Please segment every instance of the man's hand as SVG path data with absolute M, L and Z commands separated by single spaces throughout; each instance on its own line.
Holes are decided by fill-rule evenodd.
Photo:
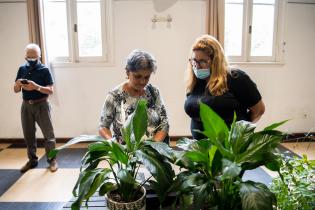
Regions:
M 17 81 L 16 79 L 15 85 L 19 87 L 21 87 L 23 85 L 21 81 L 24 79 L 18 79 Z
M 15 81 L 14 86 L 14 92 L 16 93 L 20 92 L 23 84 L 20 82 L 24 79 L 19 79 Z
M 29 80 L 28 79 L 28 84 L 24 84 L 20 83 L 22 84 L 22 88 L 25 90 L 29 91 L 36 90 L 38 89 L 39 85 L 33 81 Z

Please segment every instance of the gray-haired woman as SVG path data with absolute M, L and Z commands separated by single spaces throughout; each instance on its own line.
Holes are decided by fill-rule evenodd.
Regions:
M 125 68 L 127 76 L 127 80 L 110 91 L 107 95 L 102 109 L 100 123 L 99 133 L 103 138 L 108 139 L 115 137 L 119 142 L 123 143 L 121 131 L 122 126 L 127 117 L 134 112 L 137 103 L 139 99 L 146 99 L 148 102 L 148 126 L 146 135 L 156 141 L 163 141 L 168 143 L 168 137 L 169 125 L 166 110 L 158 89 L 152 85 L 148 83 L 152 73 L 156 71 L 156 61 L 152 55 L 145 51 L 136 49 L 129 54 Z

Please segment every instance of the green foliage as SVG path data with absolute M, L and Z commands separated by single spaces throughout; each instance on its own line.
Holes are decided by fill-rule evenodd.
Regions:
M 179 193 L 181 203 L 183 207 L 198 209 L 211 207 L 222 210 L 233 209 L 254 210 L 265 210 L 272 209 L 273 204 L 275 204 L 275 196 L 264 184 L 252 182 L 252 181 L 243 182 L 242 177 L 245 171 L 259 167 L 264 165 L 273 170 L 279 170 L 279 163 L 273 152 L 283 137 L 282 133 L 273 129 L 283 124 L 285 121 L 271 125 L 259 132 L 255 132 L 255 125 L 249 122 L 243 121 L 236 122 L 236 115 L 230 129 L 218 115 L 205 104 L 200 104 L 200 116 L 205 130 L 201 132 L 208 138 L 199 141 L 187 139 L 187 138 L 178 141 L 177 146 L 183 151 L 177 151 L 176 156 L 175 164 L 185 169 L 177 177 L 175 186 Z
M 76 184 L 73 190 L 73 195 L 77 198 L 72 205 L 72 209 L 76 210 L 80 209 L 81 203 L 86 200 L 86 206 L 90 197 L 99 189 L 100 196 L 116 188 L 122 201 L 127 202 L 133 201 L 136 194 L 145 183 L 149 181 L 153 190 L 155 190 L 162 204 L 166 196 L 173 181 L 175 174 L 168 160 L 160 152 L 174 159 L 169 147 L 164 143 L 153 142 L 143 137 L 147 129 L 147 104 L 145 100 L 139 100 L 135 111 L 127 120 L 122 128 L 122 132 L 126 145 L 119 144 L 115 139 L 105 140 L 99 136 L 87 135 L 77 137 L 71 140 L 66 144 L 50 152 L 49 157 L 55 157 L 59 151 L 71 145 L 82 142 L 95 142 L 88 145 L 88 150 L 82 160 L 82 165 L 80 169 L 80 174 Z M 138 169 L 142 163 L 151 174 L 154 179 L 141 181 L 137 180 Z M 102 161 L 106 161 L 110 168 L 99 168 L 99 163 Z
M 315 162 L 308 160 L 306 156 L 301 157 L 290 157 L 282 155 L 281 158 L 281 166 L 279 174 L 280 176 L 274 179 L 271 186 L 271 191 L 275 193 L 277 198 L 277 204 L 279 209 L 284 210 L 311 210 L 315 209 Z

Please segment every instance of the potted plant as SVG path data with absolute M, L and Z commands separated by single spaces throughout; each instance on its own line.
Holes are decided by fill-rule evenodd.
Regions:
M 282 210 L 289 210 L 293 209 L 300 210 L 310 210 L 315 209 L 315 160 L 308 160 L 306 154 L 301 158 L 297 156 L 293 157 L 281 155 L 281 165 L 279 173 L 279 177 L 274 178 L 270 187 L 271 191 L 274 192 L 277 198 L 277 207 Z
M 99 136 L 90 135 L 80 136 L 71 140 L 66 144 L 50 152 L 49 157 L 55 157 L 60 150 L 71 145 L 81 142 L 95 142 L 88 145 L 88 150 L 82 160 L 82 164 L 79 177 L 73 190 L 73 193 L 76 198 L 75 202 L 71 206 L 73 210 L 79 209 L 83 200 L 87 202 L 90 198 L 99 188 L 99 195 L 107 195 L 107 205 L 109 209 L 145 209 L 145 192 L 144 184 L 149 183 L 151 188 L 156 192 L 161 204 L 166 195 L 175 175 L 173 170 L 170 164 L 164 156 L 160 154 L 156 148 L 162 148 L 167 144 L 153 142 L 144 138 L 147 127 L 147 102 L 144 100 L 139 100 L 135 112 L 129 116 L 122 129 L 123 138 L 126 144 L 124 145 L 118 143 L 115 139 L 105 140 Z M 143 164 L 152 176 L 141 182 L 137 178 L 139 167 Z M 98 167 L 101 161 L 108 162 L 109 168 L 102 168 Z
M 177 151 L 175 164 L 186 169 L 177 175 L 176 183 L 176 187 L 179 192 L 179 200 L 183 208 L 187 207 L 195 209 L 231 209 L 235 210 L 240 209 L 246 210 L 253 209 L 257 210 L 261 209 L 265 210 L 272 209 L 275 202 L 275 195 L 264 184 L 251 181 L 242 181 L 242 177 L 245 171 L 253 169 L 263 165 L 272 170 L 279 171 L 279 163 L 273 151 L 280 142 L 283 137 L 283 133 L 274 129 L 283 124 L 285 121 L 273 124 L 258 132 L 255 132 L 255 125 L 249 122 L 243 121 L 236 122 L 236 115 L 230 129 L 218 115 L 205 104 L 200 104 L 200 115 L 204 128 L 202 132 L 207 138 L 199 141 L 187 139 L 180 140 L 176 145 L 183 151 Z

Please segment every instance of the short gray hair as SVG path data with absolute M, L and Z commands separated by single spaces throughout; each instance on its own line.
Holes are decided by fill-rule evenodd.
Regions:
M 147 69 L 153 71 L 151 72 L 155 72 L 157 68 L 155 58 L 149 53 L 143 50 L 137 49 L 136 49 L 132 51 L 127 58 L 127 61 L 125 69 L 129 71 L 134 72 L 140 70 Z
M 28 44 L 25 48 L 25 52 L 31 49 L 37 51 L 39 56 L 41 56 L 41 51 L 40 47 L 36 44 L 35 43 L 32 43 Z

